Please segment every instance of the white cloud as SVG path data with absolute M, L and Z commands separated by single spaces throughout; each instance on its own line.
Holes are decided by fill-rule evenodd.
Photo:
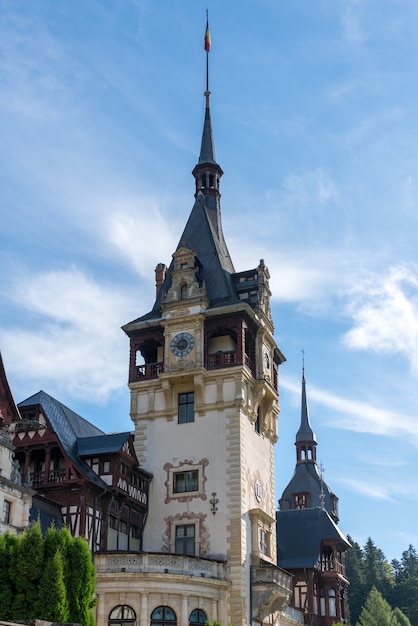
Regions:
M 368 498 L 379 500 L 392 501 L 394 500 L 393 495 L 394 491 L 392 485 L 382 484 L 378 484 L 366 479 L 361 479 L 341 478 L 337 481 L 341 484 L 344 485 L 352 491 Z
M 30 330 L 15 326 L 0 329 L 0 339 L 2 348 L 7 355 L 7 370 L 35 385 L 39 385 L 47 391 L 50 386 L 75 397 L 99 401 L 105 401 L 111 392 L 123 387 L 127 382 L 128 341 L 119 327 L 134 317 L 133 304 L 128 293 L 112 284 L 100 285 L 77 269 L 73 268 L 66 271 L 55 271 L 21 278 L 13 292 L 7 294 L 18 306 L 27 310 Z
M 418 274 L 411 268 L 404 266 L 391 268 L 386 275 L 371 275 L 359 281 L 347 295 L 349 299 L 348 311 L 354 322 L 353 328 L 345 334 L 343 339 L 345 346 L 351 349 L 370 350 L 380 353 L 400 353 L 408 359 L 414 371 L 418 374 Z
M 141 207 L 132 203 L 130 210 L 124 209 L 118 212 L 110 212 L 104 222 L 104 238 L 117 250 L 118 254 L 130 264 L 139 274 L 147 279 L 151 279 L 151 273 L 157 263 L 162 262 L 169 266 L 172 257 L 167 258 L 168 251 L 174 251 L 180 235 L 180 230 L 176 236 L 177 229 L 173 225 L 173 220 L 164 219 L 156 199 L 148 199 L 142 198 L 140 201 Z
M 418 420 L 414 417 L 404 415 L 376 407 L 364 402 L 351 400 L 311 385 L 309 391 L 309 399 L 332 410 L 332 417 L 327 417 L 327 424 L 332 427 L 350 431 L 402 438 L 406 438 L 418 447 Z M 300 383 L 282 376 L 281 383 L 282 388 L 300 395 Z

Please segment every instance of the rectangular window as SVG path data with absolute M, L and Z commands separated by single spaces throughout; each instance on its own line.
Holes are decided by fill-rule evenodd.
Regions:
M 3 521 L 8 524 L 10 523 L 11 517 L 11 502 L 4 500 L 3 505 Z
M 194 422 L 194 392 L 190 392 L 188 393 L 180 393 L 178 397 L 178 423 L 185 423 Z
M 175 533 L 175 553 L 179 554 L 195 556 L 195 524 L 190 525 L 180 525 L 176 526 Z
M 270 534 L 264 529 L 260 529 L 259 532 L 259 545 L 261 555 L 270 556 Z
M 177 472 L 173 473 L 173 493 L 192 492 L 198 490 L 198 470 L 191 470 L 193 471 Z
M 294 497 L 294 505 L 295 509 L 306 509 L 307 507 L 307 495 L 305 494 L 295 494 Z

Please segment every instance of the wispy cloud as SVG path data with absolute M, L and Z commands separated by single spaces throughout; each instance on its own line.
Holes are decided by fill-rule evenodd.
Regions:
M 309 399 L 332 410 L 332 417 L 327 417 L 327 424 L 335 428 L 351 431 L 386 436 L 392 436 L 402 438 L 408 437 L 408 440 L 418 446 L 418 420 L 413 416 L 404 415 L 374 406 L 365 402 L 355 401 L 319 388 L 309 385 Z M 283 376 L 281 382 L 283 388 L 300 396 L 300 382 L 296 382 Z
M 383 354 L 396 352 L 402 354 L 410 363 L 416 374 L 418 373 L 418 275 L 416 267 L 396 266 L 383 275 L 370 275 L 358 281 L 347 295 L 347 309 L 353 320 L 354 325 L 345 335 L 343 339 L 345 346 L 350 349 L 369 350 Z
M 0 329 L 0 343 L 7 356 L 8 371 L 47 390 L 50 386 L 66 395 L 71 394 L 75 397 L 100 401 L 108 399 L 110 393 L 125 386 L 127 377 L 127 341 L 119 327 L 134 316 L 132 299 L 127 292 L 111 284 L 99 284 L 76 268 L 22 277 L 14 291 L 3 294 L 3 298 L 9 297 L 26 310 L 29 329 L 11 325 Z

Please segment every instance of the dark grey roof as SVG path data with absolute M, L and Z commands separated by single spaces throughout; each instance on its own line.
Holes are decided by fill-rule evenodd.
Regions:
M 116 433 L 105 435 L 101 435 L 90 437 L 85 437 L 77 439 L 78 447 L 78 454 L 81 456 L 87 456 L 107 454 L 119 452 L 130 435 L 130 432 L 125 432 L 123 433 Z
M 302 388 L 301 411 L 301 420 L 300 427 L 296 435 L 296 442 L 311 442 L 316 443 L 316 436 L 311 426 L 310 421 L 309 415 L 307 398 L 306 391 L 306 384 L 305 379 L 304 372 L 303 370 L 302 379 Z
M 199 193 L 179 242 L 177 248 L 186 247 L 195 253 L 199 266 L 199 278 L 205 285 L 210 307 L 240 302 L 235 289 L 233 280 L 234 268 L 223 234 L 219 209 L 216 198 Z M 151 319 L 158 319 L 161 315 L 161 302 L 172 284 L 171 274 L 174 263 L 172 262 L 167 272 L 165 280 L 160 290 L 153 308 L 151 312 L 124 326 L 124 330 L 128 330 L 131 324 Z
M 63 527 L 64 523 L 60 505 L 47 499 L 46 497 L 34 494 L 32 498 L 32 503 L 29 515 L 29 521 L 34 522 L 39 521 L 41 526 L 41 530 L 44 535 L 52 525 L 56 528 L 59 529 Z
M 207 97 L 203 130 L 202 135 L 201 148 L 198 163 L 199 165 L 208 163 L 217 165 L 216 161 L 214 143 L 210 111 L 209 102 L 209 97 Z
M 321 541 L 325 540 L 338 539 L 350 548 L 349 542 L 325 510 L 318 507 L 313 508 L 283 511 L 278 511 L 276 515 L 278 551 L 278 567 L 289 570 L 300 568 L 313 568 L 317 562 L 320 555 Z
M 306 493 L 308 498 L 308 507 L 314 507 L 321 506 L 321 493 L 323 489 L 325 510 L 332 512 L 334 507 L 333 500 L 336 497 L 320 475 L 316 463 L 307 461 L 296 465 L 294 473 L 290 481 L 284 490 L 279 502 L 281 510 L 285 511 L 294 508 L 294 494 Z
M 105 434 L 104 432 L 67 407 L 44 391 L 39 392 L 18 404 L 19 409 L 26 407 L 40 405 L 50 427 L 54 431 L 66 454 L 80 471 L 91 481 L 103 489 L 110 489 L 78 454 L 78 446 L 77 442 L 78 438 L 99 436 Z

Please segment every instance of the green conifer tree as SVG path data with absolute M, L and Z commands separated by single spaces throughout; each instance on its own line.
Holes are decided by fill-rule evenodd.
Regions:
M 66 589 L 64 582 L 64 566 L 61 553 L 58 548 L 54 555 L 46 559 L 38 590 L 38 596 L 35 605 L 36 615 L 47 621 L 64 623 L 68 621 L 68 607 Z
M 381 593 L 374 587 L 373 587 L 368 596 L 365 604 L 361 612 L 357 626 L 399 626 L 397 619 L 393 615 L 392 609 L 388 603 L 383 597 Z
M 17 541 L 17 537 L 9 533 L 0 534 L 0 570 L 1 574 L 0 595 L 0 620 L 11 620 L 12 614 L 12 600 L 14 595 L 15 595 L 10 574 L 10 569 L 13 546 Z
M 41 531 L 40 524 L 36 523 L 24 532 L 13 545 L 9 573 L 15 591 L 12 603 L 12 613 L 14 621 L 33 619 L 37 617 L 35 607 L 38 594 L 38 586 L 42 574 L 43 560 L 43 539 Z
M 365 582 L 364 563 L 363 552 L 359 544 L 348 536 L 348 539 L 352 547 L 345 553 L 345 560 L 346 574 L 350 584 L 348 590 L 348 613 L 349 621 L 354 624 L 357 622 L 362 608 L 366 600 L 368 591 L 366 591 Z
M 397 621 L 399 625 L 400 626 L 412 626 L 410 621 L 408 617 L 397 607 L 393 610 L 393 614 Z
M 95 605 L 93 600 L 95 577 L 95 569 L 92 562 L 90 550 L 86 541 L 82 538 L 78 538 L 73 540 L 68 552 L 69 571 L 69 575 L 67 583 L 67 594 L 69 610 L 69 621 L 75 623 L 79 623 L 83 626 L 94 626 L 94 619 L 90 609 Z

